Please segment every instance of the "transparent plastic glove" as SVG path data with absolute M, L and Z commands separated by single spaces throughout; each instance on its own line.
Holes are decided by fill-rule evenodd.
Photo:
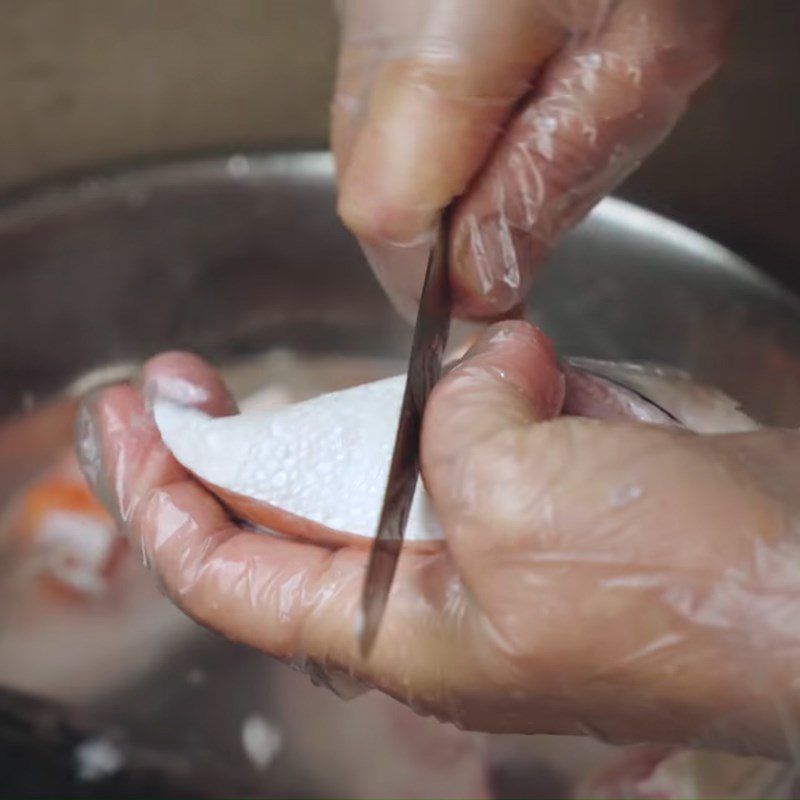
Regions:
M 332 112 L 332 142 L 340 184 L 339 210 L 344 222 L 358 235 L 381 282 L 402 310 L 410 314 L 418 297 L 431 231 L 439 211 L 454 197 L 463 195 L 453 229 L 453 279 L 459 315 L 492 318 L 508 311 L 523 298 L 533 273 L 561 234 L 622 180 L 665 138 L 687 107 L 691 95 L 713 74 L 721 60 L 725 24 L 734 0 L 569 0 L 339 0 L 342 33 L 338 77 Z
M 404 552 L 381 632 L 369 662 L 361 660 L 354 634 L 368 550 L 357 546 L 333 550 L 305 541 L 278 538 L 235 525 L 223 507 L 176 463 L 161 442 L 141 394 L 129 386 L 106 389 L 83 414 L 81 455 L 101 495 L 118 511 L 147 564 L 172 600 L 198 622 L 332 681 L 343 674 L 388 693 L 417 709 L 480 731 L 590 734 L 614 741 L 662 741 L 786 755 L 795 742 L 800 622 L 800 546 L 797 538 L 800 435 L 775 429 L 717 436 L 691 434 L 680 427 L 560 416 L 566 385 L 547 340 L 527 323 L 508 323 L 490 330 L 436 388 L 424 420 L 423 473 L 446 536 L 446 547 L 435 553 Z M 232 413 L 233 404 L 215 373 L 193 356 L 170 354 L 151 361 L 144 370 L 145 394 L 159 393 L 216 414 Z M 618 418 L 626 411 L 568 376 L 565 399 L 570 410 Z

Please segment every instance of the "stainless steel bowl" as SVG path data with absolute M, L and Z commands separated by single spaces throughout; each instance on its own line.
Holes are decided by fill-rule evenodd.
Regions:
M 4 450 L 0 429 L 0 498 L 8 496 L 45 456 L 63 443 L 64 426 L 56 426 L 51 440 L 30 443 L 38 458 L 28 458 L 19 442 L 26 416 L 87 374 L 112 365 L 126 366 L 165 348 L 190 348 L 225 366 L 282 345 L 301 352 L 405 357 L 410 330 L 392 311 L 367 269 L 358 247 L 336 219 L 331 160 L 318 152 L 231 157 L 167 165 L 87 179 L 20 198 L 0 211 L 0 411 L 8 419 L 17 447 Z M 754 268 L 702 236 L 640 208 L 608 199 L 563 243 L 541 274 L 531 295 L 528 313 L 554 338 L 562 353 L 613 359 L 651 360 L 681 367 L 728 391 L 764 422 L 790 426 L 800 424 L 800 306 Z M 239 721 L 254 701 L 256 680 L 266 670 L 264 658 L 195 630 L 133 681 L 105 689 L 83 704 L 149 741 L 208 758 L 236 771 L 241 765 L 236 743 Z M 311 744 L 298 740 L 280 770 L 269 777 L 270 794 L 326 794 L 326 779 L 305 762 Z M 335 738 L 334 706 L 320 701 L 319 729 Z M 201 696 L 187 683 L 186 676 L 201 667 L 207 676 Z M 259 702 L 280 706 L 268 687 L 259 686 Z

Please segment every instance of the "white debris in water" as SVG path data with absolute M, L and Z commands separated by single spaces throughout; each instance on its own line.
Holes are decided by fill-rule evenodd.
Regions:
M 189 685 L 193 687 L 199 687 L 205 684 L 207 677 L 205 670 L 198 667 L 196 667 L 189 670 L 186 675 L 186 680 Z
M 232 155 L 227 162 L 226 169 L 229 175 L 233 177 L 243 177 L 249 174 L 250 170 L 250 164 L 248 158 L 243 155 Z
M 79 779 L 88 782 L 97 781 L 112 775 L 121 769 L 125 761 L 124 756 L 119 747 L 109 740 L 104 738 L 87 739 L 75 748 L 74 754 L 76 769 Z
M 641 486 L 634 484 L 628 483 L 616 487 L 612 490 L 610 500 L 612 507 L 619 508 L 626 506 L 642 497 L 643 493 Z
M 242 746 L 248 758 L 255 768 L 261 771 L 265 770 L 274 759 L 282 747 L 282 735 L 278 729 L 259 714 L 254 713 L 247 716 L 242 725 L 241 732 Z

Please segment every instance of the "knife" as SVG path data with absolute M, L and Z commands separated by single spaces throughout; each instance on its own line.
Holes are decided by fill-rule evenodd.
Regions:
M 400 554 L 409 513 L 418 483 L 420 468 L 420 438 L 423 413 L 432 388 L 439 379 L 450 326 L 451 298 L 448 272 L 451 208 L 447 207 L 442 214 L 436 238 L 430 254 L 416 321 L 406 382 L 390 469 L 376 536 L 371 549 L 362 596 L 361 611 L 357 633 L 362 656 L 366 658 L 372 650 L 383 616 Z

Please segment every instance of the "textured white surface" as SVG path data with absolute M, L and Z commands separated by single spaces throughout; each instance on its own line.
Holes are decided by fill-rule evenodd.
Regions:
M 366 537 L 374 537 L 384 494 L 406 376 L 400 376 L 317 397 L 285 408 L 213 419 L 202 412 L 163 400 L 156 401 L 153 412 L 163 440 L 181 464 L 210 484 L 272 505 L 335 530 Z M 442 539 L 442 533 L 420 483 L 412 507 L 406 534 L 406 540 Z

